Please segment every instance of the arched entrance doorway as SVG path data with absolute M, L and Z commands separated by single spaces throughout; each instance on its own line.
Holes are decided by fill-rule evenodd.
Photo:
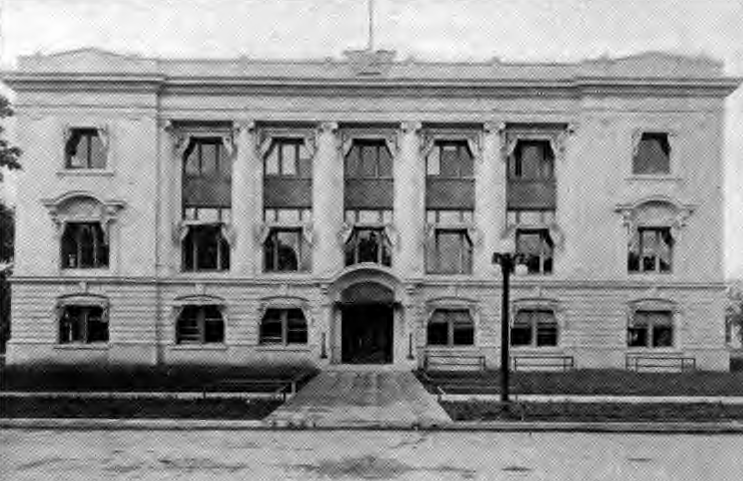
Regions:
M 362 282 L 351 285 L 342 291 L 339 305 L 341 316 L 341 362 L 348 364 L 387 364 L 393 362 L 394 336 L 394 309 L 395 299 L 393 290 L 381 284 L 374 282 Z

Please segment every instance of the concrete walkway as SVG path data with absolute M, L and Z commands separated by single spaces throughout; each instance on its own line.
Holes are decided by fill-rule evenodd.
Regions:
M 437 402 L 434 396 L 427 392 L 414 375 L 410 372 L 370 370 L 328 370 L 320 373 L 297 394 L 265 419 L 266 424 L 274 426 L 378 426 L 416 426 L 427 427 L 452 423 L 451 419 Z

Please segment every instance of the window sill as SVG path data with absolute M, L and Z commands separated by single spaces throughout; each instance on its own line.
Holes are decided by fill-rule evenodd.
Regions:
M 627 347 L 626 353 L 629 354 L 654 355 L 652 354 L 663 355 L 683 355 L 684 351 L 679 348 L 675 347 Z
M 221 344 L 215 343 L 213 344 L 171 344 L 169 347 L 170 350 L 183 351 L 226 351 L 229 347 L 225 344 Z
M 67 344 L 56 344 L 53 349 L 64 350 L 72 350 L 95 351 L 105 351 L 109 349 L 109 343 L 92 343 L 88 344 L 78 343 L 71 343 Z
M 265 271 L 261 274 L 266 278 L 278 278 L 282 279 L 291 278 L 303 278 L 310 277 L 313 273 L 310 271 L 277 271 L 265 272 Z
M 110 177 L 115 175 L 115 171 L 108 169 L 63 169 L 57 171 L 57 175 L 63 177 L 63 176 L 82 177 Z
M 77 277 L 82 277 L 90 275 L 99 275 L 112 274 L 110 268 L 61 268 L 60 271 L 62 275 L 67 275 Z
M 680 182 L 684 179 L 678 176 L 669 174 L 633 174 L 626 178 L 626 181 L 631 182 Z
M 256 351 L 263 352 L 277 351 L 280 352 L 311 352 L 312 348 L 308 345 L 278 345 L 260 344 L 256 346 Z
M 533 354 L 537 354 L 541 355 L 548 354 L 555 354 L 555 355 L 564 353 L 564 348 L 557 346 L 516 346 L 511 346 L 510 350 L 514 354 L 523 355 Z
M 436 350 L 457 351 L 479 351 L 480 347 L 476 345 L 426 345 L 425 348 L 427 350 Z

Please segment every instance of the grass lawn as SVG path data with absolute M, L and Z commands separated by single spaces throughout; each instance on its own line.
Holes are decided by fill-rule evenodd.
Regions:
M 120 419 L 143 418 L 153 419 L 162 418 L 191 419 L 225 419 L 258 420 L 264 418 L 280 405 L 280 401 L 261 399 L 242 400 L 238 399 L 200 399 L 190 400 L 168 399 L 109 399 L 56 398 L 39 396 L 30 398 L 0 398 L 0 417 L 5 418 L 109 418 Z
M 678 373 L 643 373 L 621 370 L 594 370 L 587 369 L 561 372 L 516 372 L 511 374 L 510 385 L 513 394 L 563 394 L 586 395 L 631 395 L 664 396 L 682 395 L 687 396 L 743 396 L 743 372 L 714 372 L 698 371 Z M 449 393 L 475 394 L 480 393 L 499 393 L 500 376 L 496 370 L 487 372 L 436 373 L 427 373 L 432 382 L 419 372 L 419 377 L 432 393 L 436 386 L 441 386 Z
M 514 403 L 508 408 L 497 402 L 443 402 L 442 406 L 454 421 L 532 421 L 577 422 L 706 422 L 743 421 L 743 405 L 725 406 L 718 404 L 636 404 L 614 403 L 589 404 L 579 403 Z
M 301 366 L 209 366 L 187 365 L 147 367 L 98 366 L 91 365 L 35 365 L 31 366 L 5 366 L 0 368 L 0 391 L 31 391 L 35 392 L 62 391 L 80 392 L 89 391 L 166 391 L 164 392 L 214 390 L 239 392 L 248 390 L 263 391 L 275 390 L 276 386 L 269 381 L 300 379 L 300 386 L 307 382 L 316 372 L 314 369 Z M 258 384 L 248 387 L 238 382 L 245 380 L 266 381 L 265 385 Z

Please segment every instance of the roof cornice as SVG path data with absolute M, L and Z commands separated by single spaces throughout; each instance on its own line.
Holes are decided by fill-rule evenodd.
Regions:
M 350 96 L 461 96 L 466 97 L 491 96 L 496 97 L 535 96 L 579 97 L 585 95 L 632 95 L 645 94 L 659 96 L 726 97 L 740 86 L 742 79 L 729 77 L 707 78 L 684 78 L 578 77 L 559 79 L 505 79 L 469 78 L 453 79 L 366 77 L 356 77 L 335 79 L 228 76 L 170 76 L 154 74 L 116 74 L 9 72 L 2 79 L 15 91 L 160 92 L 183 95 L 227 95 L 250 94 L 281 95 L 317 95 L 338 94 Z

